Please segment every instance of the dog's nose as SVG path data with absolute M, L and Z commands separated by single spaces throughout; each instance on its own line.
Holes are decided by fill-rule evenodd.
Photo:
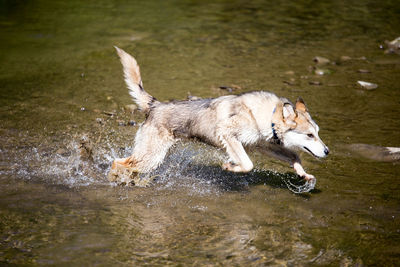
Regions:
M 324 151 L 325 155 L 328 155 L 329 154 L 329 150 L 328 147 L 325 147 Z

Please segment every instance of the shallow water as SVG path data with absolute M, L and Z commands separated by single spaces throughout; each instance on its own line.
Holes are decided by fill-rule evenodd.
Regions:
M 400 56 L 386 53 L 378 46 L 399 36 L 400 6 L 396 0 L 331 2 L 248 1 L 65 1 L 0 1 L 0 16 L 1 159 L 0 172 L 0 264 L 53 265 L 67 264 L 82 265 L 288 265 L 292 266 L 313 265 L 349 266 L 362 265 L 395 266 L 400 261 L 400 199 L 399 164 L 365 159 L 347 149 L 347 145 L 359 143 L 381 146 L 399 147 Z M 228 93 L 219 86 L 238 88 L 234 93 L 263 89 L 294 100 L 300 95 L 304 98 L 314 119 L 321 128 L 320 135 L 332 152 L 323 162 L 301 153 L 306 170 L 317 177 L 316 189 L 307 194 L 293 194 L 285 185 L 285 180 L 296 178 L 289 166 L 258 153 L 250 153 L 257 169 L 248 174 L 233 174 L 222 171 L 219 166 L 226 156 L 222 151 L 197 143 L 181 143 L 173 149 L 162 166 L 151 174 L 158 179 L 148 188 L 115 187 L 105 179 L 112 158 L 130 155 L 136 126 L 120 126 L 121 121 L 143 121 L 142 114 L 125 112 L 124 107 L 132 102 L 123 83 L 121 67 L 112 45 L 118 46 L 135 55 L 140 65 L 145 89 L 160 100 L 185 99 L 189 93 L 202 97 L 214 97 Z M 335 62 L 319 67 L 330 71 L 321 77 L 312 72 L 314 56 L 323 56 Z M 378 89 L 371 91 L 363 90 L 355 84 L 359 80 L 377 83 Z M 358 69 L 366 69 L 370 73 L 359 73 Z

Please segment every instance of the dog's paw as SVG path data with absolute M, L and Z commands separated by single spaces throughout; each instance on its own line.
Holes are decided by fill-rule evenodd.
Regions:
M 231 162 L 225 162 L 222 166 L 223 169 L 229 171 L 233 172 L 237 171 L 238 166 L 235 164 Z
M 113 165 L 108 174 L 107 177 L 110 182 L 114 182 L 119 185 L 127 185 L 127 186 L 132 184 L 136 185 L 136 183 L 142 184 L 143 183 L 138 181 L 138 172 L 135 168 L 129 167 L 119 164 L 113 164 Z
M 313 175 L 305 173 L 302 177 L 307 181 L 316 180 L 316 179 Z
M 223 164 L 222 167 L 225 170 L 233 172 L 247 172 L 249 171 L 245 169 L 240 165 L 239 165 L 231 162 L 227 162 Z

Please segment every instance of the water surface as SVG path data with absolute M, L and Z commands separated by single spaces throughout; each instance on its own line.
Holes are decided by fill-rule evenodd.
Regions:
M 0 89 L 0 139 L 1 160 L 0 179 L 0 263 L 6 264 L 47 265 L 53 264 L 96 265 L 290 265 L 357 266 L 364 265 L 395 266 L 400 260 L 400 226 L 399 163 L 373 161 L 351 153 L 346 145 L 361 143 L 382 146 L 400 147 L 399 101 L 400 97 L 400 56 L 386 53 L 378 46 L 399 36 L 400 6 L 397 1 L 273 1 L 103 1 L 0 1 Z M 162 166 L 153 173 L 159 179 L 149 188 L 118 187 L 108 183 L 106 176 L 113 158 L 129 155 L 137 126 L 119 126 L 123 122 L 144 120 L 143 114 L 126 112 L 124 107 L 132 102 L 123 82 L 121 67 L 112 45 L 117 45 L 135 56 L 140 64 L 145 89 L 160 100 L 183 99 L 189 94 L 201 97 L 215 97 L 228 93 L 219 86 L 235 87 L 237 93 L 263 89 L 294 100 L 300 95 L 304 98 L 313 117 L 321 128 L 320 136 L 331 149 L 330 157 L 322 161 L 301 153 L 306 170 L 317 177 L 316 189 L 309 194 L 297 195 L 288 190 L 283 180 L 296 178 L 289 166 L 258 153 L 250 153 L 256 167 L 250 174 L 233 174 L 222 171 L 219 166 L 225 158 L 224 152 L 201 144 L 179 143 L 171 152 Z M 329 58 L 332 63 L 321 67 L 330 73 L 321 77 L 313 73 L 315 55 Z M 378 83 L 377 90 L 367 91 L 355 85 L 358 80 Z M 82 154 L 82 146 L 89 148 L 92 154 Z M 366 69 L 370 73 L 360 73 L 358 69 Z

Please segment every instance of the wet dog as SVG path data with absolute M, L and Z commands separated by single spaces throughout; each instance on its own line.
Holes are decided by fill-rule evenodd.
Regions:
M 159 102 L 144 90 L 139 68 L 135 59 L 123 50 L 115 47 L 122 63 L 125 80 L 130 94 L 140 109 L 146 116 L 145 120 L 137 131 L 132 156 L 114 160 L 108 178 L 119 183 L 142 185 L 147 184 L 134 179 L 136 173 L 147 173 L 157 168 L 162 162 L 168 151 L 178 140 L 183 138 L 188 139 L 195 138 L 219 148 L 224 148 L 230 159 L 221 166 L 225 170 L 233 172 L 250 172 L 254 165 L 244 149 L 249 146 L 259 147 L 280 159 L 287 161 L 291 164 L 298 175 L 308 180 L 315 180 L 313 175 L 306 173 L 297 154 L 291 149 L 299 149 L 307 152 L 316 157 L 321 158 L 327 156 L 329 152 L 328 148 L 318 136 L 319 127 L 312 119 L 302 99 L 298 99 L 294 105 L 284 98 L 279 98 L 275 94 L 264 91 L 249 92 L 238 95 L 221 96 L 217 98 L 189 101 Z

